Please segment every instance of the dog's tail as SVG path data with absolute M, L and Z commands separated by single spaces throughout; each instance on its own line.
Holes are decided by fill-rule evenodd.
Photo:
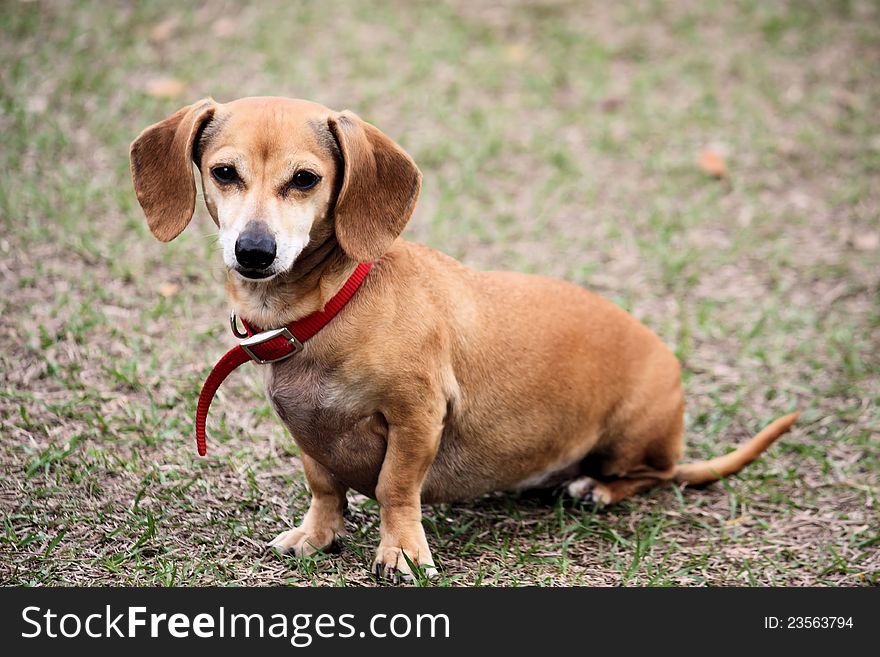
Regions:
M 674 481 L 694 485 L 702 485 L 709 484 L 736 473 L 753 461 L 779 437 L 788 431 L 798 418 L 800 412 L 795 412 L 777 419 L 767 426 L 747 442 L 728 454 L 708 460 L 678 465 L 673 476 Z

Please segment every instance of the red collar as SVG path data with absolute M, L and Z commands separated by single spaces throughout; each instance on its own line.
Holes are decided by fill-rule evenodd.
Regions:
M 278 362 L 295 354 L 303 349 L 303 344 L 334 318 L 355 293 L 374 263 L 361 263 L 337 294 L 325 305 L 324 309 L 313 313 L 284 327 L 265 331 L 242 320 L 248 337 L 226 353 L 213 368 L 202 387 L 198 402 L 196 416 L 196 437 L 199 456 L 206 455 L 206 421 L 210 405 L 218 388 L 230 373 L 249 360 L 262 364 Z M 236 328 L 234 314 L 231 319 L 233 332 L 238 337 L 244 337 Z

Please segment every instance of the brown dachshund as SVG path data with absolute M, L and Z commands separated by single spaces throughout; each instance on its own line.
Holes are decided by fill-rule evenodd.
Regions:
M 293 357 L 266 367 L 266 385 L 272 404 L 298 444 L 313 500 L 301 524 L 270 542 L 279 551 L 305 555 L 327 547 L 344 534 L 343 512 L 349 488 L 380 502 L 380 539 L 374 571 L 391 578 L 411 575 L 408 560 L 436 573 L 421 521 L 421 504 L 471 498 L 492 491 L 566 485 L 571 495 L 599 505 L 612 504 L 633 493 L 664 482 L 705 484 L 739 471 L 795 423 L 796 413 L 780 418 L 734 452 L 708 461 L 682 465 L 684 404 L 679 362 L 654 333 L 621 309 L 598 296 L 561 280 L 507 272 L 475 272 L 438 251 L 399 239 L 418 199 L 422 175 L 410 156 L 381 131 L 350 112 L 339 112 L 302 100 L 262 97 L 221 104 L 204 99 L 147 128 L 131 145 L 131 171 L 137 196 L 153 233 L 163 242 L 175 238 L 192 219 L 197 198 L 192 163 L 200 170 L 206 205 L 219 229 L 219 242 L 228 271 L 226 289 L 235 313 L 253 325 L 278 328 L 321 309 L 342 288 L 360 262 L 375 264 L 348 304 Z

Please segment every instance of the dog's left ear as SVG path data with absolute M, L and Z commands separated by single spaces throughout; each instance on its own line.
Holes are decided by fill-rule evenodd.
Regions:
M 133 142 L 130 149 L 130 168 L 135 191 L 139 202 L 146 216 L 150 229 L 159 240 L 167 243 L 181 233 L 191 220 L 195 210 L 196 190 L 192 169 L 194 143 L 202 129 L 215 113 L 216 105 L 213 99 L 207 98 L 183 108 L 164 120 L 145 129 Z
M 411 157 L 391 139 L 374 126 L 364 121 L 351 112 L 346 111 L 329 116 L 328 126 L 339 146 L 343 161 L 343 178 L 335 208 L 335 227 L 337 240 L 345 253 L 359 262 L 372 261 L 382 256 L 402 232 L 414 209 L 420 191 L 421 173 Z

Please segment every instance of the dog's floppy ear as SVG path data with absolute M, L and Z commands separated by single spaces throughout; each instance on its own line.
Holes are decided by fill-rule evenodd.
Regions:
M 181 109 L 164 120 L 145 129 L 133 142 L 130 149 L 130 168 L 135 191 L 139 202 L 146 216 L 150 229 L 159 240 L 166 242 L 171 240 L 181 233 L 191 220 L 195 209 L 196 189 L 192 169 L 194 143 L 200 131 L 214 115 L 216 105 L 213 99 L 207 98 Z
M 328 125 L 339 146 L 343 161 L 343 177 L 335 208 L 335 227 L 337 240 L 345 253 L 360 262 L 372 261 L 383 255 L 403 230 L 414 209 L 421 187 L 421 173 L 410 156 L 392 140 L 378 129 L 348 111 L 329 116 Z

